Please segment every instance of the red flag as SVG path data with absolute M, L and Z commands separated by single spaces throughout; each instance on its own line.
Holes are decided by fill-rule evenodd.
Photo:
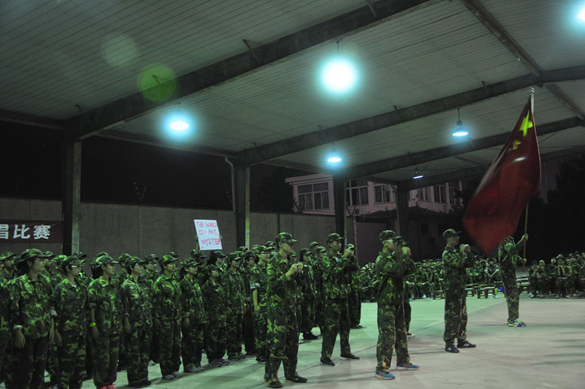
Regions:
M 463 220 L 464 227 L 475 242 L 487 253 L 494 249 L 505 237 L 513 235 L 516 231 L 521 214 L 533 195 L 539 190 L 540 182 L 540 157 L 533 114 L 533 94 L 529 100 L 505 145 L 484 176 L 470 203 Z

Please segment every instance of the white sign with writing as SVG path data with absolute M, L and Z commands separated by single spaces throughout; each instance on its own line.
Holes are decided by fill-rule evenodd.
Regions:
M 221 250 L 222 248 L 219 230 L 218 225 L 216 220 L 194 220 L 195 228 L 197 232 L 200 248 L 202 250 Z

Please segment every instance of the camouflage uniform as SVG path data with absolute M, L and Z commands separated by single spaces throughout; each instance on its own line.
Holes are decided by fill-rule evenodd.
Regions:
M 141 274 L 140 279 L 142 284 L 146 284 L 150 285 L 150 299 L 151 305 L 153 300 L 153 290 L 154 284 L 160 275 L 160 274 L 157 270 L 151 271 L 145 268 L 145 271 Z M 159 357 L 160 343 L 158 331 L 155 329 L 151 331 L 150 344 L 150 359 L 155 362 L 159 362 Z M 156 261 L 159 259 L 155 254 L 150 254 L 143 259 L 145 263 Z
M 447 346 L 453 344 L 456 338 L 460 344 L 466 341 L 467 316 L 466 299 L 466 293 L 465 289 L 467 276 L 465 268 L 474 267 L 474 256 L 470 253 L 462 253 L 450 247 L 446 247 L 442 255 L 444 274 L 443 282 L 445 293 L 445 330 L 443 338 Z
M 202 290 L 205 309 L 208 321 L 206 326 L 205 339 L 206 354 L 209 362 L 220 359 L 224 356 L 226 348 L 226 330 L 227 314 L 229 309 L 226 294 L 222 285 L 218 282 L 213 283 L 211 279 L 204 283 Z M 207 269 L 214 268 L 218 268 L 210 264 Z
M 301 284 L 304 302 L 301 305 L 302 310 L 300 324 L 300 332 L 307 336 L 311 333 L 312 329 L 315 325 L 315 304 L 317 297 L 315 278 L 313 270 L 311 265 L 307 263 L 304 267 L 302 275 L 299 277 L 303 280 Z
M 349 342 L 350 326 L 348 306 L 348 292 L 349 286 L 346 275 L 346 269 L 353 268 L 356 264 L 352 259 L 341 256 L 334 258 L 329 251 L 323 260 L 323 278 L 325 302 L 325 324 L 323 329 L 322 358 L 331 358 L 333 351 L 337 335 L 339 332 L 340 338 L 341 355 L 351 354 Z
M 319 327 L 322 335 L 323 334 L 324 320 L 325 301 L 323 285 L 323 262 L 318 256 L 314 256 L 311 261 L 315 282 L 316 297 L 315 302 L 315 322 Z
M 508 320 L 513 321 L 519 319 L 519 292 L 516 280 L 517 261 L 522 259 L 518 254 L 523 245 L 522 243 L 515 244 L 513 238 L 505 240 L 498 248 L 498 253 L 502 280 L 504 285 L 506 298 L 508 309 Z
M 57 318 L 55 322 L 55 330 L 59 332 L 63 343 L 57 348 L 58 368 L 58 382 L 59 388 L 67 389 L 65 388 L 76 389 L 81 388 L 86 373 L 85 368 L 87 330 L 89 322 L 89 304 L 87 288 L 83 285 L 78 283 L 74 287 L 66 278 L 55 287 L 53 292 L 53 296 Z
M 181 307 L 181 290 L 180 285 L 177 279 L 174 275 L 169 276 L 162 274 L 155 283 L 154 288 L 154 317 L 160 321 L 160 366 L 163 377 L 178 372 L 181 362 L 180 358 L 181 354 L 181 319 L 183 315 Z
M 268 318 L 267 342 L 270 355 L 265 367 L 264 381 L 269 383 L 278 382 L 277 376 L 281 361 L 284 365 L 285 377 L 296 377 L 298 346 L 298 325 L 296 315 L 296 296 L 297 290 L 296 273 L 289 280 L 286 275 L 291 265 L 290 259 L 286 262 L 278 252 L 267 263 L 267 292 Z M 290 237 L 289 241 L 293 241 L 290 234 L 283 233 Z
M 355 262 L 348 271 L 348 282 L 350 286 L 350 290 L 348 296 L 348 308 L 351 328 L 360 328 L 361 314 L 361 275 L 359 263 L 357 257 L 351 255 L 350 260 Z
M 186 328 L 182 327 L 183 340 L 182 357 L 185 371 L 192 370 L 201 367 L 201 363 L 206 319 L 206 315 L 203 300 L 202 291 L 195 278 L 192 280 L 186 275 L 180 283 L 181 289 L 181 302 L 182 310 L 186 315 L 189 320 L 189 326 Z
M 377 371 L 388 372 L 391 364 L 393 349 L 396 347 L 397 363 L 409 364 L 410 360 L 408 350 L 407 329 L 403 304 L 405 296 L 405 276 L 414 273 L 415 269 L 414 263 L 410 257 L 405 255 L 388 254 L 380 252 L 375 265 L 377 275 L 380 281 L 379 292 L 377 297 L 378 311 L 377 319 L 378 323 L 378 339 L 376 351 L 377 361 Z M 390 239 L 385 234 L 383 240 Z
M 148 381 L 148 365 L 150 357 L 150 337 L 152 326 L 152 307 L 149 295 L 148 284 L 142 283 L 139 278 L 136 282 L 131 275 L 123 282 L 121 289 L 121 296 L 124 318 L 127 318 L 131 327 L 130 333 L 124 332 L 127 346 L 127 378 L 130 385 Z M 130 266 L 142 263 L 136 258 L 127 262 Z
M 227 338 L 226 342 L 228 357 L 231 359 L 241 356 L 243 335 L 243 317 L 245 306 L 245 291 L 242 279 L 238 271 L 230 268 L 223 277 L 222 282 L 224 286 L 229 306 L 231 310 L 231 315 L 228 319 L 227 324 Z
M 95 327 L 97 327 L 98 335 L 98 339 L 92 338 L 91 342 L 92 348 L 93 378 L 94 383 L 97 388 L 113 384 L 117 378 L 117 367 L 120 344 L 120 338 L 122 326 L 122 314 L 123 310 L 119 294 L 120 287 L 114 280 L 110 279 L 107 282 L 104 278 L 100 277 L 91 282 L 88 289 L 89 301 L 90 308 L 94 310 L 95 320 Z
M 257 360 L 260 362 L 266 362 L 269 357 L 267 346 L 267 302 L 266 297 L 268 276 L 267 271 L 267 267 L 257 264 L 251 271 L 251 278 L 250 289 L 253 291 L 257 291 L 257 301 L 260 308 L 259 312 L 255 318 L 255 336 Z
M 10 344 L 11 337 L 10 320 L 10 289 L 9 284 L 13 278 L 6 269 L 1 269 L 0 272 L 0 382 L 3 382 L 4 376 L 4 371 L 9 361 L 8 360 L 7 356 L 11 354 L 12 348 Z M 12 261 L 14 254 L 10 252 L 5 252 L 0 255 L 0 260 L 3 264 L 7 261 Z
M 11 303 L 10 314 L 13 330 L 20 329 L 25 338 L 25 344 L 23 348 L 13 347 L 12 368 L 7 371 L 7 380 L 11 388 L 20 389 L 41 389 L 44 382 L 44 373 L 46 364 L 49 335 L 52 325 L 52 318 L 56 314 L 51 296 L 52 292 L 51 286 L 46 277 L 39 276 L 35 282 L 26 274 L 13 280 L 10 286 L 10 295 Z M 28 249 L 20 257 L 22 261 L 29 259 L 45 258 L 40 250 Z

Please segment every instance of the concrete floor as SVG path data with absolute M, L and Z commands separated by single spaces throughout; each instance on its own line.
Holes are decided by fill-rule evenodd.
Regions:
M 444 300 L 423 299 L 412 302 L 412 316 L 411 331 L 417 335 L 409 340 L 409 349 L 412 362 L 422 367 L 416 372 L 390 370 L 397 377 L 390 381 L 374 379 L 377 332 L 375 303 L 362 303 L 362 324 L 365 328 L 351 331 L 350 340 L 353 352 L 362 358 L 358 361 L 339 361 L 339 342 L 334 351 L 336 367 L 319 365 L 322 338 L 299 345 L 298 373 L 310 381 L 305 384 L 285 383 L 281 367 L 280 376 L 285 387 L 300 386 L 304 388 L 364 388 L 400 387 L 433 389 L 458 387 L 477 388 L 585 388 L 585 299 L 556 299 L 549 296 L 545 299 L 530 299 L 524 292 L 520 304 L 521 319 L 528 324 L 526 328 L 510 328 L 506 326 L 507 310 L 504 296 L 497 299 L 467 298 L 469 316 L 468 339 L 477 345 L 477 349 L 463 350 L 457 355 L 444 352 L 442 339 Z M 160 381 L 159 365 L 150 367 L 150 378 L 153 382 L 152 388 L 215 388 L 222 389 L 263 388 L 267 386 L 262 382 L 264 365 L 256 364 L 253 357 L 221 368 L 208 368 L 200 373 L 187 375 L 172 381 Z M 119 373 L 117 385 L 122 386 L 127 382 L 125 373 Z M 83 387 L 92 387 L 89 380 Z

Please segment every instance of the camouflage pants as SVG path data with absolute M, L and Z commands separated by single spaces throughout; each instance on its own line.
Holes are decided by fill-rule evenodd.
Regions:
M 117 378 L 117 366 L 120 342 L 120 334 L 103 335 L 101 333 L 97 340 L 92 337 L 92 353 L 93 377 L 94 385 L 98 388 L 113 384 Z
M 50 381 L 53 385 L 57 383 L 59 374 L 58 373 L 59 368 L 58 367 L 58 354 L 56 342 L 53 341 L 48 344 L 46 370 L 50 377 Z
M 203 346 L 205 329 L 205 324 L 193 324 L 191 322 L 189 328 L 183 328 L 182 333 L 183 337 L 182 342 L 182 356 L 183 364 L 185 369 L 191 369 L 194 367 L 200 367 L 201 363 Z
M 176 319 L 162 318 L 161 320 L 160 335 L 160 351 L 159 362 L 162 376 L 173 374 L 173 372 L 178 372 L 181 364 L 181 321 Z
M 568 292 L 569 290 L 569 280 L 567 279 L 558 279 L 556 283 L 557 289 L 557 293 L 562 296 L 564 297 Z
M 460 342 L 466 341 L 467 314 L 466 301 L 466 292 L 464 287 L 459 287 L 445 290 L 445 330 L 443 338 L 446 345 L 454 344 L 456 339 Z
M 247 353 L 256 353 L 256 348 L 254 330 L 254 325 L 255 319 L 251 309 L 243 315 L 243 340 L 245 347 Z
M 7 366 L 9 362 L 8 357 L 11 353 L 11 349 L 9 349 L 9 343 L 11 339 L 10 334 L 8 330 L 0 330 L 0 382 L 4 382 L 4 377 Z
M 149 380 L 148 379 L 148 369 L 150 346 L 150 338 L 151 328 L 140 325 L 140 326 L 132 325 L 132 330 L 130 334 L 124 333 L 125 342 L 127 346 L 126 362 L 127 370 L 127 377 L 130 384 Z
M 256 351 L 257 359 L 264 362 L 268 360 L 269 356 L 267 345 L 267 314 L 266 307 L 261 307 L 259 314 L 256 315 L 255 320 L 255 335 Z
M 376 370 L 388 372 L 391 365 L 392 355 L 394 348 L 396 348 L 397 360 L 398 363 L 408 363 L 410 359 L 408 351 L 408 347 L 406 326 L 403 305 L 378 305 L 378 313 L 377 317 L 378 327 L 378 338 L 376 350 L 377 362 L 377 366 Z
M 540 294 L 542 295 L 546 294 L 546 281 L 533 277 L 534 278 L 530 278 L 530 292 L 533 294 Z
M 349 343 L 350 325 L 347 298 L 342 298 L 338 299 L 328 299 L 325 309 L 325 322 L 322 345 L 322 358 L 331 358 L 338 333 L 340 336 L 340 340 L 341 354 L 350 354 L 351 351 Z
M 118 358 L 117 371 L 121 371 L 123 367 L 127 367 L 128 362 L 127 359 L 127 340 L 124 332 L 124 330 L 120 336 L 120 342 Z
M 360 294 L 357 288 L 352 288 L 350 294 L 349 292 L 348 303 L 349 317 L 350 323 L 350 327 L 354 327 L 360 324 L 361 318 L 361 301 Z
M 412 309 L 409 301 L 405 301 L 403 304 L 404 312 L 404 318 L 407 334 L 409 331 L 411 319 L 411 313 Z
M 315 321 L 316 325 L 320 328 L 322 334 L 325 323 L 325 316 L 324 312 L 325 308 L 325 305 L 323 300 L 319 298 L 318 297 L 315 301 Z
M 225 353 L 226 349 L 226 327 L 224 326 L 220 327 L 218 323 L 208 323 L 206 327 L 205 340 L 205 348 L 207 357 L 210 362 L 216 359 L 222 359 Z
M 269 358 L 265 366 L 265 371 L 264 380 L 267 382 L 272 382 L 276 379 L 281 362 L 283 362 L 285 377 L 294 377 L 296 373 L 299 335 L 298 326 L 296 315 L 296 307 L 289 307 L 283 308 L 268 306 L 267 325 L 267 339 L 269 354 Z
M 13 349 L 11 369 L 6 371 L 7 381 L 9 389 L 42 389 L 44 382 L 44 373 L 46 365 L 48 341 L 48 336 L 42 338 L 34 339 L 26 336 L 26 342 L 24 348 L 13 347 Z
M 315 322 L 315 301 L 311 299 L 305 299 L 305 302 L 301 306 L 301 315 L 299 327 L 301 333 L 306 334 L 311 332 Z
M 59 389 L 78 389 L 82 387 L 83 380 L 85 376 L 86 342 L 86 336 L 78 336 L 74 337 L 63 337 L 61 347 L 57 347 L 58 383 Z
M 505 295 L 507 303 L 508 309 L 508 320 L 517 320 L 519 317 L 519 292 L 516 280 L 515 272 L 502 271 L 502 279 L 504 286 Z
M 226 343 L 228 355 L 229 357 L 233 357 L 241 354 L 242 348 L 243 319 L 242 314 L 232 314 L 230 319 L 227 322 L 227 339 Z
M 153 328 L 152 333 L 152 335 L 150 341 L 150 360 L 151 360 L 157 363 L 159 362 L 160 346 L 160 331 Z

